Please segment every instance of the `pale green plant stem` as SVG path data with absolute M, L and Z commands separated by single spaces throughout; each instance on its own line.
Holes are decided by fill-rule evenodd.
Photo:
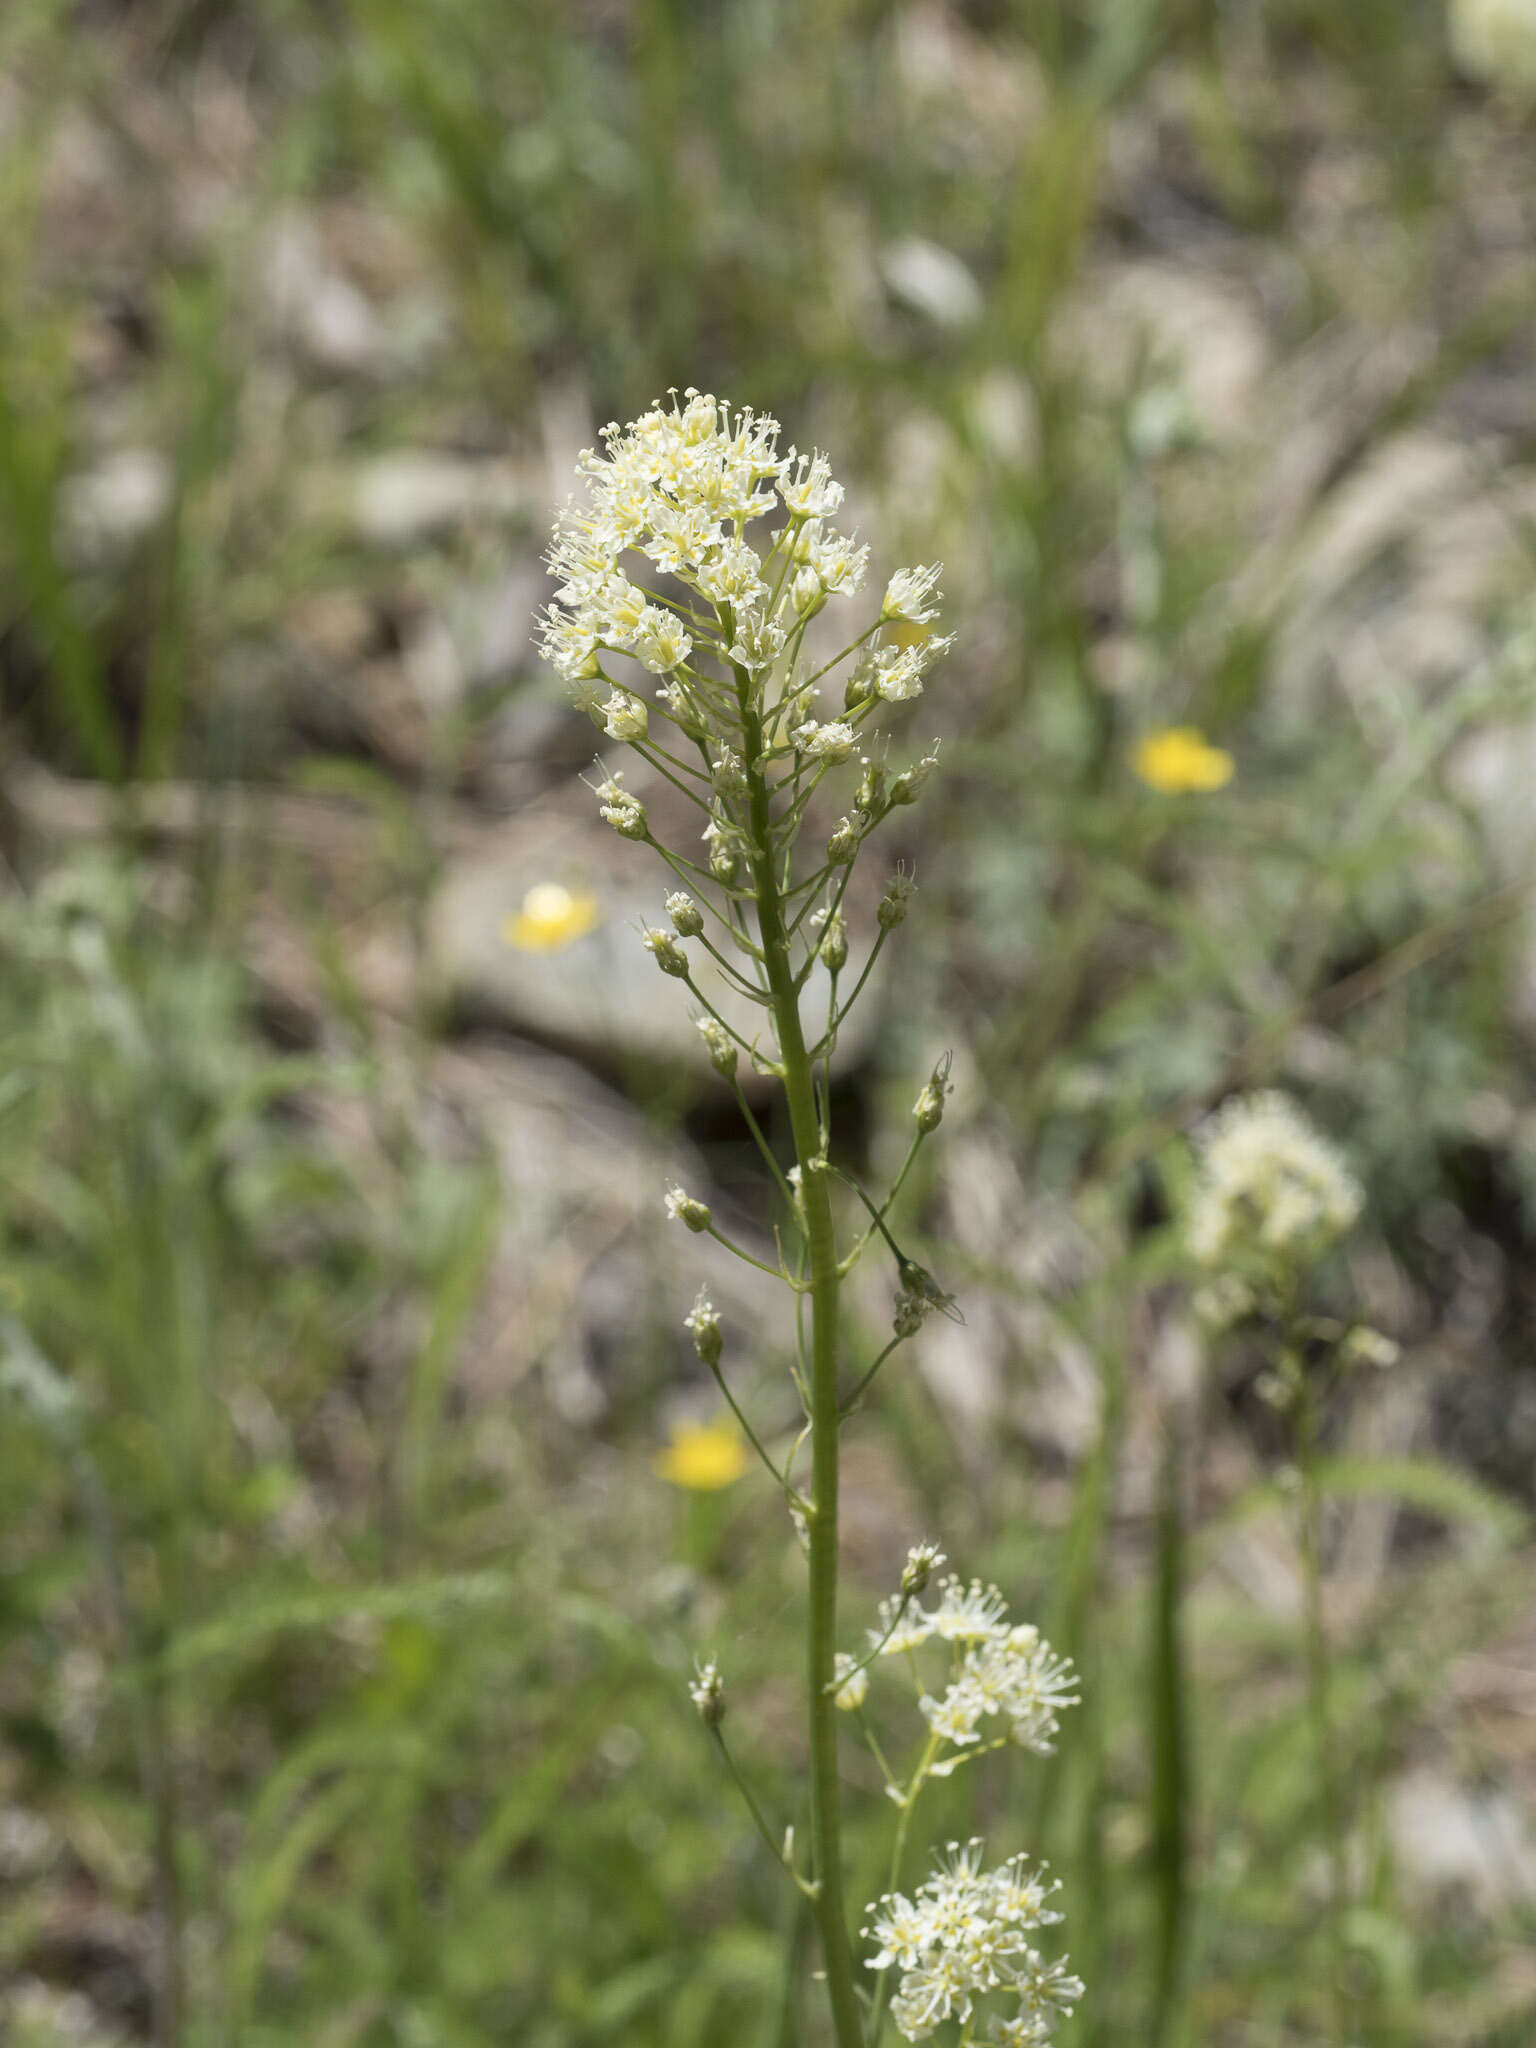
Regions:
M 853 1390 L 839 1406 L 839 1417 L 845 1420 L 855 1411 L 879 1370 L 891 1353 L 905 1340 L 900 1334 L 892 1337 L 861 1377 Z
M 708 816 L 710 808 L 707 802 L 662 764 L 655 749 L 647 747 L 635 740 L 631 744 L 634 752 L 677 789 L 692 804 Z M 685 769 L 684 773 L 693 774 L 692 769 Z
M 852 1268 L 875 1233 L 883 1225 L 884 1220 L 898 1196 L 927 1134 L 920 1129 L 914 1136 L 903 1164 L 878 1210 L 872 1210 L 873 1219 L 857 1240 L 849 1254 L 844 1259 L 840 1270 L 845 1276 Z
M 771 1266 L 742 1249 L 712 1225 L 707 1225 L 705 1233 L 745 1263 L 799 1291 L 802 1283 L 797 1282 L 781 1269 Z
M 808 1897 L 813 1897 L 813 1890 L 797 1872 L 785 1852 L 785 1844 L 775 1839 L 756 1798 L 736 1763 L 719 1727 L 715 1726 L 711 1731 L 727 1768 L 749 1811 L 764 1841 L 777 1861 L 781 1862 L 800 1890 Z
M 710 1370 L 723 1397 L 759 1458 L 780 1488 L 792 1501 L 797 1499 L 784 1475 L 774 1463 L 732 1393 L 717 1363 L 711 1363 Z
M 1296 1388 L 1295 1437 L 1300 1486 L 1300 1548 L 1303 1582 L 1307 1701 L 1317 1763 L 1330 1870 L 1329 1941 L 1336 2034 L 1341 2043 L 1351 2038 L 1342 1921 L 1348 1903 L 1348 1877 L 1343 1808 L 1331 1714 L 1331 1661 L 1324 1616 L 1321 1550 L 1321 1494 L 1317 1476 L 1316 1442 L 1317 1428 L 1313 1394 L 1299 1362 L 1294 1381 Z
M 943 1740 L 936 1732 L 930 1731 L 923 1753 L 901 1802 L 886 1887 L 888 1894 L 899 1891 L 901 1870 L 911 1818 L 916 1802 Z M 878 1979 L 870 2031 L 870 2041 L 877 2045 L 880 2039 L 890 1972 L 884 1971 Z
M 741 973 L 704 934 L 700 933 L 698 937 L 699 943 L 714 959 L 721 969 L 729 978 L 733 987 L 746 999 L 761 1005 L 766 1004 L 768 999 L 764 990 Z
M 807 1710 L 809 1719 L 813 1872 L 824 1970 L 838 2048 L 863 2048 L 863 2034 L 844 1909 L 836 1707 L 827 1687 L 833 1676 L 837 1634 L 838 1431 L 837 1328 L 840 1281 L 829 1184 L 774 861 L 770 800 L 762 762 L 762 726 L 745 670 L 736 671 L 750 799 L 752 871 L 757 893 L 757 914 L 801 1185 L 812 1308 L 811 1366 L 808 1389 L 812 1444 L 812 1484 L 808 1512 Z
M 793 1193 L 748 1102 L 739 1080 L 733 1073 L 730 1084 L 739 1109 L 759 1151 L 786 1204 L 792 1211 L 794 1204 Z
M 862 991 L 873 968 L 888 935 L 887 929 L 882 926 L 863 968 L 851 993 L 838 1012 L 827 1035 L 827 1041 L 834 1041 L 838 1030 Z M 822 1048 L 819 1044 L 815 1050 L 818 1054 Z

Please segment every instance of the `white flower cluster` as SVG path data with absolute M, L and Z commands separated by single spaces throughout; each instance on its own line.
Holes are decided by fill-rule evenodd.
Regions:
M 1191 1254 L 1204 1265 L 1220 1265 L 1246 1250 L 1288 1257 L 1313 1256 L 1349 1229 L 1362 1207 L 1362 1191 L 1339 1154 L 1311 1126 L 1288 1096 L 1268 1089 L 1227 1103 L 1210 1118 L 1199 1135 L 1200 1177 L 1187 1221 L 1186 1240 Z
M 784 641 L 785 619 L 771 618 L 776 585 L 784 585 L 776 612 L 810 613 L 832 595 L 854 593 L 863 585 L 868 552 L 826 525 L 844 496 L 823 455 L 778 452 L 779 422 L 747 408 L 733 415 L 724 403 L 690 388 L 681 405 L 655 406 L 629 425 L 604 428 L 605 452 L 586 451 L 578 464 L 588 486 L 585 504 L 571 503 L 558 521 L 547 564 L 558 582 L 557 601 L 542 618 L 542 651 L 568 683 L 598 676 L 601 650 L 628 653 L 656 676 L 684 671 L 696 649 L 740 660 L 749 669 L 767 665 Z M 732 638 L 633 580 L 622 564 L 630 553 L 646 558 L 653 572 L 674 577 L 732 620 Z M 791 523 L 773 536 L 774 551 L 785 544 L 784 577 L 764 578 L 764 559 L 740 537 L 746 524 L 780 506 Z M 911 571 L 911 597 L 925 609 L 936 571 Z
M 828 524 L 844 497 L 823 454 L 779 453 L 777 421 L 691 389 L 623 427 L 614 422 L 603 430 L 604 451 L 587 450 L 578 463 L 586 493 L 559 517 L 547 561 L 558 590 L 540 622 L 541 650 L 611 739 L 638 742 L 648 737 L 648 710 L 638 688 L 603 671 L 604 653 L 626 654 L 661 682 L 654 693 L 665 714 L 691 737 L 732 728 L 735 708 L 723 671 L 732 666 L 759 680 L 831 597 L 857 593 L 864 583 L 869 551 Z M 877 624 L 906 633 L 908 642 L 873 648 L 860 670 L 859 698 L 899 701 L 918 695 L 923 675 L 953 642 L 924 630 L 937 615 L 939 564 L 897 571 L 887 586 Z M 801 750 L 827 759 L 844 759 L 852 744 L 852 728 L 807 718 L 809 686 L 786 686 Z M 759 553 L 744 537 L 749 523 L 780 508 L 787 517 Z M 652 587 L 657 576 L 674 579 L 680 594 Z
M 999 1589 L 950 1576 L 941 1583 L 937 1605 L 929 1610 L 901 1594 L 883 1601 L 869 1638 L 880 1656 L 906 1654 L 935 1639 L 955 1646 L 959 1662 L 942 1697 L 922 1694 L 919 1708 L 931 1730 L 957 1753 L 930 1766 L 930 1776 L 946 1776 L 981 1737 L 983 1721 L 998 1716 L 1009 1723 L 1008 1740 L 1041 1755 L 1051 1753 L 1061 1710 L 1077 1703 L 1074 1669 L 1069 1660 L 1058 1657 L 1031 1624 L 1011 1624 Z
M 1048 1962 L 1031 1947 L 1030 1936 L 1063 1917 L 1047 1904 L 1057 1887 L 1019 1855 L 989 1871 L 981 1870 L 981 1842 L 953 1844 L 913 1898 L 893 1892 L 869 1907 L 873 1919 L 862 1932 L 879 1946 L 867 1966 L 880 1972 L 895 1967 L 900 1977 L 890 2011 L 900 2032 L 910 2041 L 924 2040 L 947 2019 L 971 2020 L 976 1998 L 1002 1992 L 1017 2006 L 1013 2015 L 992 2017 L 989 2038 L 1006 2048 L 1049 2042 L 1058 2016 L 1071 2013 L 1084 1988 L 1062 1960 Z

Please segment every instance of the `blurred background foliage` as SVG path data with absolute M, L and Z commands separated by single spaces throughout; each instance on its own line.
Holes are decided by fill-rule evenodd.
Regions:
M 511 0 L 9 0 L 0 21 L 0 2020 L 6 2041 L 428 2048 L 815 2042 L 804 1932 L 685 1704 L 693 1654 L 721 1656 L 746 1769 L 772 1811 L 794 1817 L 797 1549 L 759 1481 L 689 1496 L 652 1471 L 669 1426 L 713 1412 L 680 1324 L 699 1275 L 659 1224 L 662 1179 L 681 1165 L 750 1234 L 767 1215 L 737 1131 L 665 1019 L 623 920 L 655 896 L 601 836 L 576 777 L 594 747 L 530 649 L 547 519 L 599 424 L 690 382 L 780 414 L 790 439 L 828 446 L 878 564 L 942 557 L 959 643 L 930 699 L 945 749 L 905 849 L 922 882 L 901 965 L 839 1080 L 850 1144 L 878 1174 L 936 1051 L 953 1048 L 957 1091 L 905 1229 L 967 1306 L 862 1413 L 849 1449 L 849 1642 L 919 1536 L 1000 1581 L 1085 1672 L 1057 1762 L 978 1767 L 929 1820 L 1054 1860 L 1088 1997 L 1068 2040 L 1243 2048 L 1336 2040 L 1324 1980 L 1341 1951 L 1360 2043 L 1518 2048 L 1536 2033 L 1533 1231 L 1536 761 L 1536 192 L 1528 9 L 1419 0 Z M 1175 1227 L 1192 1125 L 1237 1087 L 1289 1087 L 1360 1172 L 1369 1208 L 1316 1304 L 1369 1318 L 1404 1350 L 1327 1418 L 1328 1589 L 1350 1807 L 1350 1913 L 1329 1916 L 1298 1656 L 1299 1579 L 1283 1440 L 1253 1390 L 1263 1360 L 1196 1327 Z M 784 1350 L 735 1276 L 707 1269 L 764 1430 L 791 1428 Z M 555 960 L 517 953 L 504 920 L 548 878 L 594 891 L 605 923 Z M 1194 724 L 1236 762 L 1221 790 L 1157 791 L 1132 766 L 1148 731 Z M 886 1804 L 852 1747 L 856 1883 L 880 1890 Z M 881 1326 L 884 1286 L 872 1275 L 855 1326 Z

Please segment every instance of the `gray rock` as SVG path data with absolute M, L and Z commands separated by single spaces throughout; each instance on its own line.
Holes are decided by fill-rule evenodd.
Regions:
M 663 899 L 680 884 L 652 850 L 621 840 L 595 817 L 591 795 L 579 783 L 525 812 L 483 853 L 468 854 L 451 863 L 428 913 L 429 957 L 440 989 L 453 1008 L 606 1064 L 628 1061 L 681 1066 L 706 1078 L 708 1069 L 694 1020 L 704 1012 L 682 984 L 661 972 L 641 941 L 646 925 L 670 930 Z M 518 946 L 511 927 L 530 890 L 550 882 L 562 885 L 596 911 L 590 929 L 556 951 L 529 951 Z M 699 990 L 743 1038 L 774 1051 L 766 1012 L 733 990 L 724 973 L 697 941 L 685 942 Z M 879 997 L 869 990 L 842 1031 L 834 1066 L 845 1069 L 866 1051 Z M 802 993 L 801 1014 L 810 1039 L 823 1031 L 828 1008 L 829 978 L 818 965 Z M 856 914 L 849 922 L 854 951 L 842 985 L 851 988 L 874 924 Z M 627 783 L 659 807 L 660 800 L 631 769 Z M 684 845 L 695 836 L 690 825 L 667 833 L 671 844 Z M 751 1067 L 743 1055 L 740 1077 L 750 1085 Z

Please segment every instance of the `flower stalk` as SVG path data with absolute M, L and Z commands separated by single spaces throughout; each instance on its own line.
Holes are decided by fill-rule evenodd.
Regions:
M 837 1642 L 838 1494 L 838 1323 L 840 1280 L 825 1156 L 825 1137 L 816 1108 L 812 1070 L 799 1015 L 797 986 L 771 847 L 771 809 L 762 756 L 761 720 L 752 709 L 749 676 L 736 669 L 751 817 L 757 917 L 800 1182 L 808 1259 L 812 1331 L 809 1381 L 812 1482 L 806 1517 L 808 1541 L 806 1672 L 810 1756 L 813 1901 L 838 2048 L 862 2048 L 863 2037 L 844 1904 L 836 1709 L 830 1692 Z
M 1005 1742 L 1046 1754 L 1072 1678 L 1029 1626 L 1009 1624 L 998 1589 L 947 1581 L 932 1613 L 916 1603 L 943 1557 L 931 1544 L 915 1547 L 862 1660 L 838 1650 L 839 1435 L 885 1361 L 935 1310 L 960 1320 L 952 1298 L 897 1246 L 887 1220 L 921 1142 L 942 1121 L 949 1057 L 935 1065 L 912 1110 L 915 1133 L 898 1176 L 878 1205 L 833 1161 L 830 1098 L 837 1034 L 905 911 L 914 883 L 898 863 L 865 933 L 851 931 L 849 877 L 871 834 L 918 798 L 937 765 L 937 742 L 908 767 L 890 770 L 872 730 L 883 711 L 920 695 L 925 673 L 951 643 L 934 633 L 937 566 L 897 571 L 873 620 L 829 662 L 807 673 L 805 631 L 832 598 L 860 590 L 869 553 L 828 524 L 843 496 L 822 455 L 779 454 L 777 423 L 695 392 L 604 434 L 608 452 L 581 457 L 588 499 L 560 517 L 549 560 L 559 590 L 544 620 L 543 649 L 590 717 L 706 818 L 700 860 L 663 844 L 642 800 L 605 768 L 597 788 L 601 816 L 622 837 L 658 853 L 676 887 L 642 940 L 657 967 L 691 996 L 711 1067 L 732 1092 L 787 1213 L 772 1265 L 719 1232 L 706 1202 L 675 1186 L 666 1195 L 667 1216 L 785 1286 L 793 1302 L 793 1383 L 804 1423 L 787 1457 L 777 1462 L 725 1381 L 721 1324 L 702 1288 L 687 1322 L 698 1357 L 788 1507 L 806 1556 L 804 1679 L 811 1839 L 809 1876 L 797 1869 L 790 1834 L 780 1852 L 757 1797 L 723 1740 L 724 1680 L 710 1659 L 690 1691 L 763 1838 L 812 1909 L 836 2048 L 876 2048 L 885 2015 L 913 2042 L 958 2017 L 972 2042 L 982 2000 L 1010 2001 L 1014 2017 L 991 2016 L 991 2042 L 1043 2044 L 1081 1986 L 1030 1946 L 1034 1930 L 1055 1923 L 1046 1888 L 1018 1856 L 985 1873 L 969 1848 L 924 1883 L 920 1906 L 889 1900 L 907 1933 L 876 1926 L 878 1996 L 862 1993 L 846 1915 L 838 1712 L 857 1711 L 901 1811 L 893 1885 L 921 1787 Z M 921 1757 L 899 1788 L 862 1711 L 873 1662 L 912 1652 L 932 1635 L 952 1647 L 950 1680 L 941 1700 L 917 1693 L 928 1726 Z M 895 1262 L 893 1339 L 841 1400 L 840 1291 L 864 1251 Z M 781 1087 L 796 1163 L 783 1171 L 736 1077 L 741 1056 Z M 747 1460 L 733 1430 L 723 1445 L 693 1441 L 692 1464 L 665 1461 L 661 1475 L 695 1487 L 731 1482 Z M 833 1179 L 857 1192 L 869 1221 L 839 1254 Z M 826 978 L 825 1026 L 809 1044 L 799 1002 L 819 970 Z M 701 991 L 688 947 L 699 946 L 724 974 L 719 1009 Z M 955 1947 L 950 1907 L 972 1913 L 986 1935 L 980 1947 Z M 726 1015 L 740 999 L 766 1015 L 763 1044 Z M 840 709 L 818 705 L 822 677 L 849 661 Z M 818 799 L 846 779 L 842 796 L 805 850 Z M 760 555 L 745 535 L 777 508 L 784 520 Z M 661 679 L 651 688 L 607 669 L 616 655 Z M 794 1479 L 795 1457 L 810 1438 L 809 1481 Z M 981 1722 L 1001 1714 L 1009 1732 L 983 1738 Z M 633 581 L 636 554 L 657 573 Z M 664 746 L 653 728 L 664 722 L 678 737 Z

